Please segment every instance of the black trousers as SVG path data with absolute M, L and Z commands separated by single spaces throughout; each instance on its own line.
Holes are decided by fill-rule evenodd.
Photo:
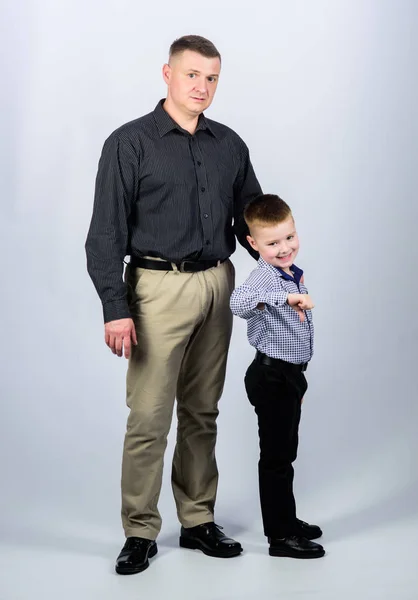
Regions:
M 292 464 L 296 460 L 298 444 L 298 431 L 301 413 L 301 401 L 308 387 L 304 374 L 299 366 L 281 361 L 274 361 L 272 365 L 263 364 L 263 355 L 258 354 L 247 370 L 245 378 L 245 386 L 250 403 L 254 406 L 258 419 L 260 449 L 259 470 L 259 485 L 261 509 L 265 536 L 275 538 L 286 537 L 294 533 L 296 521 L 296 508 L 293 490 L 294 470 Z

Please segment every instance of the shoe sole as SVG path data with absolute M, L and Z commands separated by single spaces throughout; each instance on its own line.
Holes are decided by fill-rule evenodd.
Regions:
M 179 542 L 180 547 L 193 550 L 198 550 L 202 551 L 206 555 L 211 557 L 220 558 L 230 558 L 235 557 L 240 555 L 243 549 L 233 550 L 226 552 L 222 552 L 210 550 L 201 545 L 200 543 L 188 538 L 180 537 Z
M 154 557 L 158 553 L 158 548 L 156 544 L 149 552 L 147 559 L 144 564 L 138 567 L 123 567 L 115 566 L 115 570 L 117 574 L 124 575 L 128 575 L 135 574 L 145 571 L 149 566 L 149 559 Z
M 310 551 L 302 552 L 295 552 L 275 550 L 270 548 L 269 551 L 269 555 L 273 557 L 286 557 L 300 559 L 311 559 L 320 558 L 325 555 L 325 550 L 321 551 L 309 552 Z

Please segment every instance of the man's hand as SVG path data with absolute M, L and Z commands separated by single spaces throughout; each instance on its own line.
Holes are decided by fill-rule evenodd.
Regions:
M 293 294 L 288 294 L 287 302 L 299 315 L 300 320 L 302 323 L 305 319 L 305 315 L 304 311 L 310 309 L 314 308 L 314 304 L 312 300 L 308 294 Z
M 125 358 L 129 358 L 131 353 L 131 340 L 135 346 L 137 342 L 136 332 L 133 320 L 129 318 L 125 318 L 108 322 L 105 325 L 105 342 L 112 352 L 120 357 L 124 354 Z

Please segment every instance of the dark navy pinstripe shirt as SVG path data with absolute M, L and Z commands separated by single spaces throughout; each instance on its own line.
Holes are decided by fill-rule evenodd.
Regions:
M 123 261 L 126 255 L 155 256 L 174 262 L 186 259 L 199 260 L 224 259 L 235 251 L 234 222 L 236 236 L 245 247 L 246 231 L 242 216 L 244 206 L 252 198 L 262 192 L 250 161 L 248 148 L 238 135 L 229 128 L 201 115 L 194 136 L 181 128 L 165 111 L 162 99 L 153 112 L 124 125 L 111 134 L 104 144 L 97 175 L 93 213 L 86 244 L 88 270 L 102 302 L 105 322 L 130 316 L 123 279 Z

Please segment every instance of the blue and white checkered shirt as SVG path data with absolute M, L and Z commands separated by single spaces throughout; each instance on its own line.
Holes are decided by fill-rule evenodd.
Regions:
M 247 320 L 247 332 L 249 343 L 263 353 L 273 358 L 277 358 L 295 364 L 307 363 L 312 357 L 314 333 L 311 310 L 305 310 L 305 320 L 301 322 L 298 313 L 287 304 L 287 297 L 289 293 L 308 293 L 306 288 L 300 280 L 304 272 L 293 264 L 291 268 L 294 277 L 266 262 L 260 256 L 257 268 L 253 270 L 245 282 L 235 289 L 231 297 L 230 304 L 233 314 Z M 262 310 L 256 308 L 259 303 L 264 303 L 266 307 Z

